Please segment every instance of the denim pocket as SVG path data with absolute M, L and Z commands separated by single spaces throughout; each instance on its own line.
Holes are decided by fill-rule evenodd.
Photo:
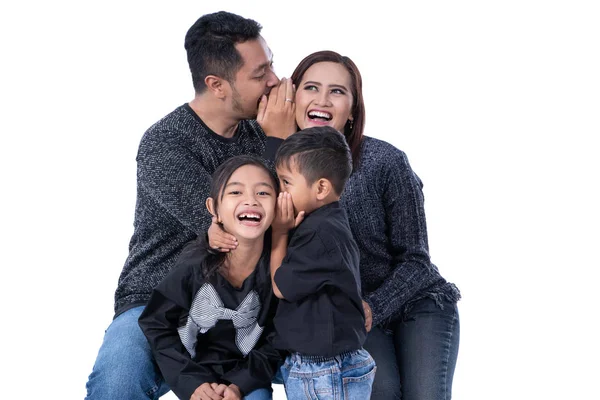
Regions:
M 342 382 L 345 400 L 360 400 L 369 399 L 371 395 L 372 387 L 374 381 L 376 370 L 376 368 L 374 361 L 366 366 L 348 371 L 342 378 Z

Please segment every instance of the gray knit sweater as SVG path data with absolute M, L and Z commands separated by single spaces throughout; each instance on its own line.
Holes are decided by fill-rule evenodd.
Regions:
M 352 231 L 360 250 L 360 267 L 363 296 L 372 308 L 374 326 L 402 315 L 414 301 L 427 297 L 438 301 L 443 297 L 455 303 L 461 296 L 456 286 L 445 281 L 430 260 L 421 180 L 412 170 L 405 154 L 390 144 L 370 137 L 365 137 L 358 166 L 347 182 L 341 201 L 348 215 Z
M 171 269 L 185 244 L 199 235 L 205 235 L 212 220 L 205 206 L 205 201 L 208 196 L 212 173 L 223 162 L 234 155 L 247 154 L 262 155 L 265 151 L 265 136 L 256 121 L 241 121 L 234 137 L 227 139 L 211 131 L 186 104 L 178 108 L 148 129 L 141 141 L 137 157 L 138 169 L 137 198 L 133 234 L 129 247 L 129 254 L 121 274 L 115 296 L 115 316 L 134 306 L 146 304 L 152 290 Z M 441 296 L 456 302 L 460 297 L 458 289 L 441 277 L 436 266 L 430 262 L 421 181 L 411 169 L 405 154 L 388 143 L 365 136 L 359 166 L 349 179 L 341 201 L 346 210 L 355 239 L 359 246 L 361 256 L 360 265 L 363 294 L 373 309 L 374 324 L 378 324 L 402 314 L 412 302 L 425 297 L 431 297 L 438 300 Z
M 141 141 L 137 156 L 137 195 L 133 235 L 129 245 L 129 253 L 120 277 L 115 295 L 115 316 L 134 306 L 146 304 L 152 290 L 171 269 L 185 244 L 199 235 L 205 235 L 211 223 L 211 217 L 204 205 L 210 190 L 211 175 L 217 167 L 230 157 L 242 154 L 262 155 L 265 149 L 265 136 L 256 121 L 243 121 L 239 123 L 237 132 L 233 138 L 227 139 L 210 130 L 186 103 L 179 107 L 148 129 Z

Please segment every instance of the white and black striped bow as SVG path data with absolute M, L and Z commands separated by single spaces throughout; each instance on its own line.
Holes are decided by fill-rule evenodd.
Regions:
M 178 332 L 183 344 L 191 357 L 195 357 L 195 349 L 198 334 L 205 333 L 214 326 L 218 320 L 231 320 L 236 330 L 236 345 L 245 357 L 251 351 L 257 342 L 263 330 L 257 323 L 257 317 L 261 308 L 260 300 L 258 295 L 253 289 L 235 310 L 225 308 L 223 303 L 213 286 L 209 283 L 205 283 L 197 292 L 192 304 L 186 324 L 178 328 Z

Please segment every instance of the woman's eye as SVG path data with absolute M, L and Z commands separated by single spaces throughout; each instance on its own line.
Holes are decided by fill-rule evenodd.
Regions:
M 304 90 L 312 91 L 316 91 L 319 89 L 314 85 L 306 85 L 304 88 Z
M 334 89 L 333 88 L 332 93 L 339 94 L 345 94 L 345 92 L 343 90 L 339 89 Z
M 271 193 L 266 191 L 263 191 L 256 193 L 261 196 L 269 196 L 270 194 Z
M 237 195 L 241 194 L 241 191 L 230 191 L 229 194 L 232 195 Z

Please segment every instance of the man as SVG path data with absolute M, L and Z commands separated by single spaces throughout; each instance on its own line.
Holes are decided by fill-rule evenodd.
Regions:
M 261 26 L 256 22 L 225 11 L 202 16 L 186 33 L 185 46 L 196 95 L 190 103 L 182 105 L 149 128 L 142 138 L 137 155 L 137 197 L 133 235 L 130 242 L 129 255 L 120 276 L 115 296 L 115 316 L 106 333 L 87 386 L 87 399 L 139 399 L 158 398 L 169 390 L 153 360 L 148 343 L 138 325 L 138 318 L 153 289 L 170 270 L 185 244 L 199 235 L 205 235 L 211 223 L 211 218 L 205 207 L 205 200 L 209 196 L 210 178 L 215 169 L 228 158 L 241 154 L 263 154 L 270 144 L 265 135 L 285 138 L 296 129 L 288 122 L 293 120 L 293 90 L 290 82 L 280 83 L 272 68 L 272 55 L 265 41 L 260 35 Z M 279 101 L 281 118 L 269 118 L 271 126 L 261 128 L 256 120 L 261 102 L 260 121 L 265 112 L 268 94 L 274 88 L 268 103 Z

